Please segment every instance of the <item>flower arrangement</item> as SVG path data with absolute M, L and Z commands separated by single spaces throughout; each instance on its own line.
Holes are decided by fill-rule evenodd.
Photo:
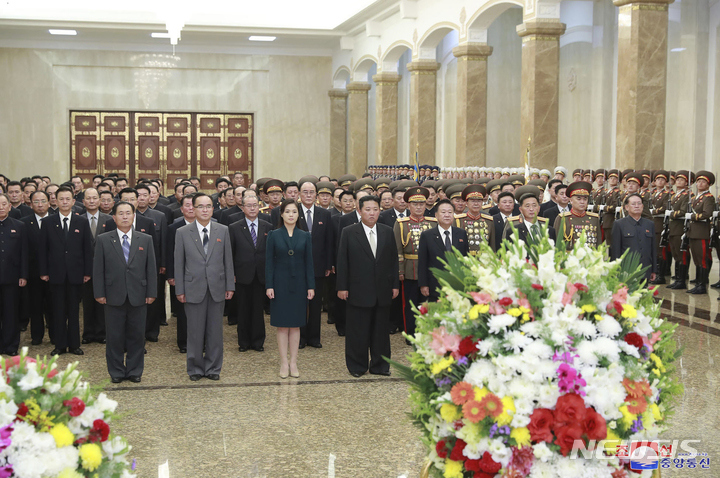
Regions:
M 433 270 L 441 285 L 441 299 L 417 308 L 416 332 L 409 367 L 390 362 L 411 384 L 412 417 L 421 429 L 431 463 L 431 475 L 444 478 L 539 477 L 605 477 L 650 476 L 652 471 L 629 473 L 629 461 L 616 454 L 623 440 L 654 440 L 667 428 L 675 398 L 683 389 L 674 377 L 674 361 L 679 355 L 673 335 L 676 326 L 660 319 L 659 308 L 653 297 L 655 291 L 644 288 L 644 274 L 636 257 L 627 255 L 615 262 L 606 262 L 604 246 L 596 250 L 586 245 L 583 235 L 569 252 L 562 243 L 556 247 L 546 234 L 529 238 L 528 243 L 507 241 L 497 254 L 484 245 L 476 257 L 464 257 L 456 251 L 447 253 L 445 270 Z M 595 449 L 591 458 L 571 451 L 575 448 Z
M 68 478 L 134 478 L 127 457 L 130 447 L 124 439 L 111 433 L 110 423 L 118 404 L 103 393 L 94 396 L 94 390 L 83 380 L 75 362 L 63 370 L 59 370 L 54 357 L 48 361 L 27 357 L 27 348 L 23 348 L 20 356 L 0 360 L 2 380 L 0 380 L 0 477 L 35 478 L 47 477 Z

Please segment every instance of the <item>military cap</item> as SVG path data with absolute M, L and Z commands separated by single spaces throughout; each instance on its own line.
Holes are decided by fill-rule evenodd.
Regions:
M 274 192 L 284 192 L 284 182 L 277 179 L 269 179 L 264 183 L 263 188 L 264 192 L 267 194 Z
M 266 182 L 272 178 L 263 177 L 256 180 L 255 182 L 258 191 L 263 191 L 263 187 L 265 183 Z
M 711 187 L 715 182 L 715 177 L 713 173 L 708 171 L 702 170 L 697 172 L 695 181 L 697 182 L 697 181 L 701 179 L 705 179 Z
M 480 184 L 485 185 L 491 181 L 492 180 L 488 177 L 481 177 L 474 181 L 475 184 Z
M 426 202 L 429 196 L 429 192 L 428 189 L 420 186 L 416 186 L 407 190 L 404 195 L 404 200 L 406 203 L 415 202 Z
M 509 177 L 510 173 L 510 168 L 506 167 L 504 168 L 502 168 L 500 172 L 501 172 L 502 176 L 503 175 L 507 174 Z
M 461 198 L 463 194 L 463 190 L 468 186 L 463 183 L 455 183 L 450 186 L 445 190 L 446 196 L 450 199 L 457 198 Z
M 515 190 L 514 195 L 517 201 L 525 194 L 533 194 L 535 197 L 539 197 L 544 191 L 538 188 L 537 186 L 528 184 L 520 187 Z
M 627 179 L 627 178 L 629 174 L 634 172 L 634 170 L 632 169 L 626 169 L 622 171 L 622 174 L 621 179 Z M 642 186 L 642 181 L 640 183 Z
M 472 177 L 467 177 L 460 180 L 460 181 L 465 184 L 468 185 L 468 184 L 472 184 L 474 180 L 473 181 Z
M 536 179 L 528 182 L 528 185 L 531 185 L 536 187 L 542 191 L 544 192 L 545 189 L 547 185 L 547 182 L 542 179 Z
M 621 178 L 620 173 L 618 169 L 611 169 L 607 172 L 607 176 L 608 178 L 613 177 L 613 176 L 618 178 L 619 179 Z
M 652 179 L 652 181 L 654 181 L 659 177 L 663 178 L 667 181 L 669 180 L 670 176 L 671 175 L 667 172 L 669 171 L 662 170 L 658 170 L 654 172 Z
M 639 172 L 630 172 L 625 176 L 626 182 L 630 182 L 631 181 L 635 182 L 639 185 L 641 186 L 644 184 L 644 180 L 642 174 Z
M 676 172 L 674 171 L 669 171 L 669 178 L 671 179 L 675 179 L 676 177 Z
M 593 180 L 597 179 L 598 176 L 603 176 L 601 177 L 605 178 L 607 174 L 606 170 L 601 168 L 594 171 L 593 176 Z
M 454 185 L 460 183 L 460 179 L 446 179 L 441 186 L 438 186 L 438 188 L 447 193 L 448 188 L 449 188 Z
M 353 186 L 355 192 L 368 189 L 374 191 L 374 180 L 369 177 L 355 181 Z
M 426 180 L 422 183 L 423 187 L 436 189 L 436 181 L 428 179 L 429 180 Z
M 342 176 L 338 179 L 340 187 L 348 186 L 357 180 L 356 176 L 355 176 L 351 174 L 347 174 Z
M 499 167 L 495 167 L 493 170 L 494 175 L 496 173 L 502 173 L 503 169 L 504 168 Z
M 650 180 L 652 176 L 650 171 L 648 170 L 642 170 L 640 171 L 639 171 L 643 178 L 648 178 L 646 179 Z
M 539 171 L 540 176 L 545 176 L 549 178 L 551 175 L 550 171 L 547 169 L 543 169 Z
M 577 181 L 572 183 L 567 187 L 566 194 L 567 197 L 580 196 L 589 196 L 592 192 L 592 186 L 589 182 L 583 181 Z
M 583 178 L 589 176 L 594 177 L 593 175 L 593 171 L 591 169 L 590 169 L 583 170 L 583 174 L 582 172 Z
M 300 187 L 306 182 L 312 182 L 312 183 L 317 185 L 317 184 L 319 180 L 316 176 L 310 175 L 302 177 L 298 181 L 298 186 Z
M 583 174 L 583 170 L 578 168 L 573 170 L 573 176 L 578 175 L 582 176 Z
M 563 177 L 566 177 L 567 175 L 567 169 L 561 166 L 557 166 L 554 170 L 554 174 L 558 174 L 559 173 L 563 175 Z
M 500 179 L 496 179 L 488 182 L 486 186 L 488 194 L 489 194 L 495 191 L 495 190 L 499 190 L 506 181 Z
M 402 181 L 400 180 L 396 180 L 389 183 L 388 188 L 392 190 L 396 189 L 398 186 Z
M 418 183 L 415 181 L 406 179 L 401 181 L 398 186 L 402 188 L 410 188 L 417 187 Z
M 470 199 L 484 199 L 487 195 L 487 191 L 485 187 L 481 184 L 473 184 L 465 187 L 462 191 L 462 199 L 466 201 Z
M 333 194 L 335 187 L 332 182 L 326 181 L 320 181 L 316 183 L 317 191 L 318 194 L 323 193 Z
M 507 182 L 509 182 L 515 186 L 518 185 L 520 186 L 525 185 L 526 180 L 524 176 L 518 175 L 514 175 L 507 178 Z
M 676 174 L 676 178 L 684 178 L 688 183 L 689 184 L 693 184 L 695 181 L 695 175 L 693 172 L 686 170 L 678 170 Z
M 390 182 L 391 184 L 391 179 L 387 177 L 379 177 L 381 178 L 376 179 L 374 183 L 374 186 L 376 190 L 380 188 L 389 188 Z

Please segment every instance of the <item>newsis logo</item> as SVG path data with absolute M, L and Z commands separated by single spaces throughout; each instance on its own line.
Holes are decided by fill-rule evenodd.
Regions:
M 630 469 L 639 471 L 644 470 L 654 470 L 659 468 L 659 462 L 661 458 L 674 458 L 678 450 L 683 451 L 682 455 L 690 457 L 699 456 L 698 450 L 692 446 L 695 442 L 700 444 L 701 440 L 658 440 L 649 441 L 634 440 L 629 442 L 624 440 L 589 440 L 587 444 L 582 440 L 575 440 L 569 458 L 576 459 L 580 456 L 585 459 L 608 460 L 616 456 L 630 461 Z M 616 450 L 613 454 L 607 456 L 606 451 Z

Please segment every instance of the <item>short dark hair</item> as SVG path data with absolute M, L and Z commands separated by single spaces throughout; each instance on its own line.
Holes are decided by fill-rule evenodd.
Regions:
M 48 179 L 48 181 L 51 181 L 51 178 L 48 176 L 42 176 L 41 179 Z
M 147 190 L 148 192 L 148 194 L 150 194 L 150 190 L 147 184 L 145 183 L 139 183 L 135 188 L 136 192 L 142 189 L 143 190 Z
M 216 188 L 221 183 L 226 183 L 230 188 L 232 185 L 232 183 L 230 181 L 223 177 L 219 177 L 215 180 L 215 184 Z
M 630 198 L 635 197 L 637 197 L 641 199 L 641 203 L 642 201 L 644 203 L 643 199 L 641 195 L 637 193 L 632 193 L 628 195 L 623 202 L 623 206 L 628 205 L 629 203 Z
M 323 181 L 323 178 L 327 178 L 326 181 L 331 181 L 331 180 L 330 176 L 326 175 L 321 175 L 318 179 L 319 181 Z
M 536 194 L 532 193 L 526 193 L 521 196 L 520 197 L 518 203 L 522 206 L 526 200 L 530 199 L 534 199 L 539 203 L 538 197 Z
M 123 194 L 134 194 L 136 198 L 138 197 L 138 193 L 136 189 L 135 188 L 127 187 L 121 190 L 118 195 L 121 199 Z
M 35 190 L 30 196 L 30 200 L 32 201 L 33 197 L 37 194 L 41 194 L 45 195 L 47 200 L 49 201 L 49 194 L 44 191 L 39 190 Z
M 342 191 L 339 197 L 340 200 L 342 200 L 343 196 L 350 195 L 354 200 L 356 196 L 354 192 L 353 191 L 345 190 L 341 188 L 337 188 L 340 189 L 342 189 Z
M 190 200 L 192 205 L 193 203 L 194 205 L 194 198 L 197 193 L 192 193 L 190 194 L 184 195 L 181 199 L 180 204 L 182 208 L 182 206 L 186 200 Z
M 560 183 L 562 184 L 556 185 L 554 189 L 556 194 L 558 194 L 561 189 L 566 189 L 567 187 L 567 185 Z
M 104 190 L 99 192 L 99 196 L 101 196 L 105 194 L 110 195 L 112 197 L 114 197 L 111 191 L 107 190 Z
M 393 199 L 397 193 L 403 193 L 403 194 L 408 190 L 405 188 L 397 187 L 392 190 Z
M 390 194 L 392 199 L 392 193 L 389 189 L 385 189 L 387 190 L 382 191 L 379 196 L 382 201 L 382 196 L 385 194 Z
M 78 175 L 74 175 L 70 177 L 71 181 L 76 178 L 80 179 L 82 182 L 82 180 L 81 176 Z
M 199 182 L 200 181 L 199 177 L 195 176 L 191 176 L 189 179 L 189 181 L 196 180 Z
M 295 205 L 298 209 L 298 213 L 300 209 L 298 205 L 295 200 L 291 199 L 285 199 L 281 202 L 280 207 L 280 214 L 278 218 L 278 222 L 275 228 L 278 229 L 282 226 L 284 225 L 284 218 L 283 220 L 282 215 L 285 211 L 288 205 Z
M 338 191 L 342 192 L 346 190 L 340 187 L 336 187 L 333 191 L 333 197 L 335 196 L 335 192 L 336 194 Z M 339 198 L 343 195 L 341 194 L 337 196 Z
M 233 178 L 237 175 L 239 174 L 244 176 L 243 177 L 246 175 L 244 173 L 240 171 L 237 171 L 233 173 Z
M 18 186 L 22 188 L 22 184 L 18 181 L 14 180 L 7 182 L 7 186 L 8 188 L 12 186 Z
M 108 181 L 112 183 L 114 185 L 112 186 L 116 185 L 117 181 L 116 177 L 108 176 L 102 180 L 102 182 L 106 182 Z
M 174 189 L 176 193 L 180 187 L 183 187 L 183 189 L 185 185 L 190 184 L 189 182 L 185 182 L 181 181 L 182 182 L 178 182 L 174 185 Z
M 22 188 L 23 190 L 24 191 L 27 186 L 31 186 L 35 188 L 37 191 L 37 185 L 34 181 L 30 180 L 24 184 Z
M 125 177 L 117 177 L 116 182 L 116 183 L 122 181 L 129 182 L 127 178 Z
M 110 173 L 106 176 L 109 177 L 114 178 L 118 178 L 119 176 L 119 174 L 117 173 Z
M 131 203 L 124 201 L 118 201 L 118 202 L 114 204 L 112 209 L 111 211 L 111 215 L 115 215 L 119 206 L 126 205 L 130 206 L 133 213 L 135 213 L 135 208 Z
M 561 180 L 554 178 L 547 183 L 549 188 L 553 190 L 554 192 L 555 188 L 555 185 L 562 182 Z
M 293 187 L 298 187 L 299 190 L 299 186 L 297 182 L 295 181 L 287 181 L 289 182 L 285 182 L 283 188 L 283 192 L 285 192 L 288 188 Z
M 184 185 L 182 190 L 184 195 L 185 193 L 186 195 L 185 190 L 190 187 L 194 189 L 196 193 L 197 191 L 198 193 L 198 188 L 194 185 L 190 183 L 180 183 Z
M 95 175 L 94 175 L 92 179 L 93 179 L 93 181 L 98 178 L 102 181 L 104 178 L 104 176 L 99 174 Z
M 192 203 L 195 208 L 197 200 L 198 199 L 203 197 L 207 197 L 211 199 L 211 204 L 212 202 L 212 198 L 206 194 L 201 192 L 198 192 L 193 196 Z
M 510 186 L 514 188 L 514 185 L 510 182 L 505 182 L 500 185 L 500 189 L 502 190 L 503 189 L 507 186 Z
M 380 201 L 378 197 L 374 195 L 370 194 L 369 195 L 362 197 L 359 201 L 359 205 L 361 210 L 367 202 L 375 202 L 378 206 L 379 208 L 380 204 Z
M 219 194 L 226 196 L 229 195 L 234 196 L 234 189 L 230 187 L 228 187 Z
M 512 192 L 508 191 L 502 191 L 498 196 L 498 202 L 505 197 L 512 197 L 514 202 L 514 195 Z
M 437 211 L 441 205 L 446 204 L 453 208 L 454 208 L 454 206 L 450 200 L 446 198 L 446 199 L 439 200 L 435 206 Z

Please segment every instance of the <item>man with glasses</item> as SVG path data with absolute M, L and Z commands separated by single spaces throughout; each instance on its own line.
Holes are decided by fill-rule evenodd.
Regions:
M 627 216 L 617 220 L 613 224 L 612 235 L 611 260 L 619 260 L 627 249 L 638 254 L 641 266 L 648 267 L 646 274 L 646 281 L 650 282 L 656 278 L 657 266 L 657 244 L 655 240 L 655 227 L 653 221 L 642 217 L 644 201 L 640 193 L 632 193 L 626 197 L 623 203 Z

